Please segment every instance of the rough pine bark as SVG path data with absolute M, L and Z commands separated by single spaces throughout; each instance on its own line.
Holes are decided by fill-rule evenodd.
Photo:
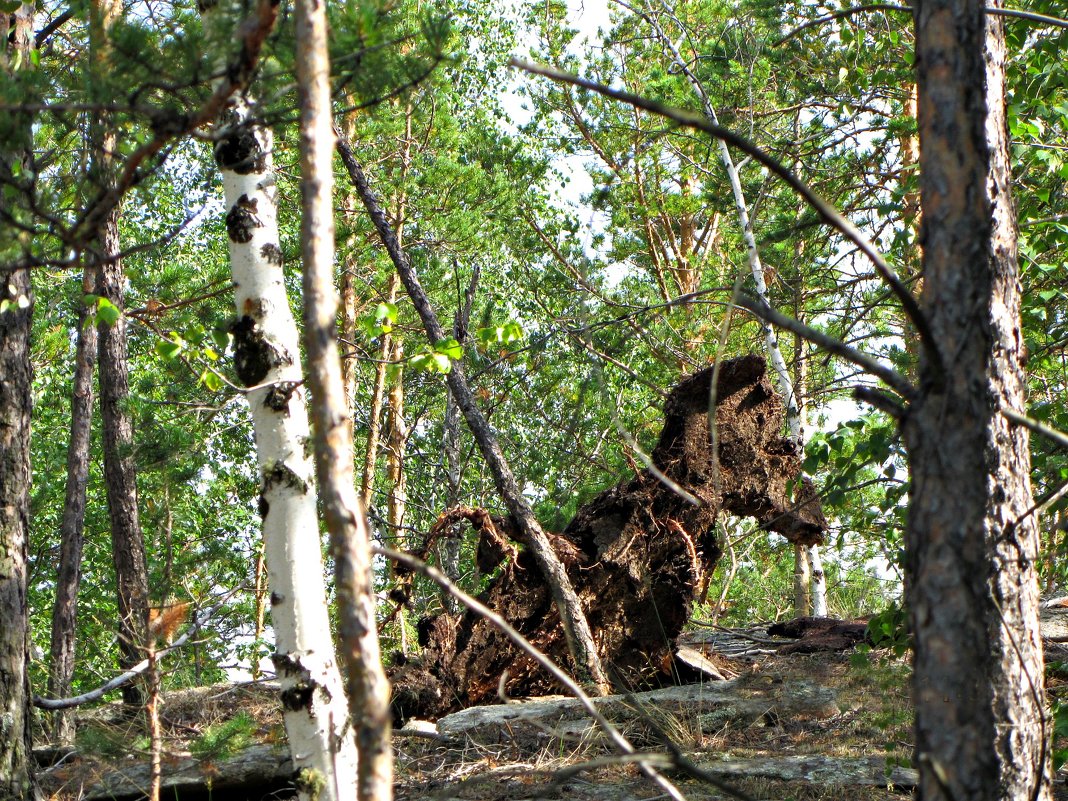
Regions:
M 111 532 L 113 563 L 116 575 L 120 667 L 125 671 L 144 658 L 148 608 L 148 582 L 145 546 L 139 516 L 133 429 L 129 411 L 128 352 L 125 315 L 120 315 L 113 325 L 103 321 L 98 325 L 98 354 L 105 485 Z M 96 293 L 122 311 L 125 303 L 124 277 L 118 227 L 119 207 L 116 203 L 106 215 L 86 256 L 97 276 Z M 101 114 L 90 127 L 90 140 L 93 183 L 102 188 L 110 187 L 115 182 L 117 134 L 109 114 Z M 90 47 L 94 71 L 102 75 L 108 66 L 109 30 L 122 12 L 122 4 L 116 0 L 95 0 L 91 8 Z M 142 701 L 141 684 L 131 682 L 123 687 L 122 694 L 126 704 L 139 705 Z
M 909 452 L 912 487 L 907 539 L 906 591 L 914 642 L 915 745 L 922 799 L 985 801 L 1050 798 L 1050 767 L 1044 711 L 1043 662 L 1038 623 L 1038 535 L 1033 508 L 1027 431 L 1010 425 L 1002 410 L 1024 410 L 1023 340 L 1019 320 L 1020 292 L 1005 110 L 1005 43 L 1000 19 L 984 13 L 985 0 L 920 0 L 916 6 L 916 63 L 918 88 L 924 289 L 922 306 L 944 369 L 925 356 L 920 365 L 920 392 L 905 418 L 902 432 Z
M 78 329 L 71 406 L 71 424 L 68 451 L 64 510 L 60 530 L 61 547 L 55 601 L 52 615 L 48 695 L 52 698 L 62 698 L 68 695 L 73 674 L 76 639 L 77 600 L 80 585 L 93 401 L 93 378 L 98 344 L 96 327 L 85 324 L 89 309 L 82 303 L 78 317 Z M 57 710 L 53 717 L 53 738 L 59 744 L 72 744 L 74 735 L 73 713 L 69 710 Z M 83 292 L 91 294 L 93 282 L 92 272 L 87 269 L 83 279 Z
M 247 94 L 232 96 L 221 118 L 214 155 L 222 176 L 228 211 L 226 219 L 237 316 L 231 328 L 234 338 L 236 374 L 244 386 L 252 414 L 261 482 L 260 509 L 276 651 L 272 657 L 281 686 L 286 732 L 295 767 L 309 780 L 323 779 L 324 799 L 355 799 L 356 753 L 328 618 L 310 439 L 297 327 L 286 292 L 278 230 L 276 185 L 273 167 L 271 131 L 256 123 L 257 107 Z M 221 10 L 214 3 L 201 2 L 200 9 L 209 32 Z M 301 785 L 304 797 L 311 797 L 314 781 Z
M 333 155 L 334 147 L 327 20 L 324 0 L 298 0 L 295 5 L 297 45 L 296 74 L 300 109 L 301 223 L 305 333 L 315 433 L 315 458 L 324 515 L 330 536 L 339 601 L 339 625 L 348 674 L 349 704 L 358 752 L 358 772 L 344 774 L 339 767 L 334 780 L 356 788 L 360 801 L 390 801 L 393 782 L 389 688 L 380 658 L 370 541 L 354 484 L 352 428 L 336 337 L 338 302 L 334 281 Z M 394 430 L 404 409 L 393 407 Z
M 30 412 L 32 403 L 29 343 L 32 305 L 18 308 L 20 298 L 24 303 L 31 298 L 29 270 L 4 271 L 4 280 L 0 285 L 0 299 L 16 305 L 0 313 L 0 427 L 0 622 L 0 725 L 0 800 L 29 798 L 30 778 L 29 689 L 27 672 L 28 648 L 27 566 L 30 468 Z
M 21 256 L 22 242 L 0 233 L 0 368 L 0 801 L 32 798 L 32 760 L 30 736 L 30 696 L 27 670 L 28 646 L 27 566 L 29 529 L 30 433 L 32 398 L 30 348 L 32 312 L 32 294 L 29 268 L 10 269 L 6 263 Z M 33 4 L 22 4 L 10 18 L 6 12 L 0 15 L 0 79 L 11 81 L 17 59 L 20 67 L 29 68 L 33 36 Z M 16 192 L 0 192 L 0 221 L 7 217 L 22 218 L 17 198 L 19 179 L 14 165 L 26 166 L 31 145 L 29 121 L 22 127 L 15 127 L 16 136 L 0 145 L 0 188 L 14 187 Z

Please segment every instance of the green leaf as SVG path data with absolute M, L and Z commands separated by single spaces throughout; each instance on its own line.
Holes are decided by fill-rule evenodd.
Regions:
M 423 353 L 412 356 L 409 360 L 409 363 L 412 369 L 422 372 L 431 372 L 433 368 L 430 366 L 432 359 L 432 354 L 427 353 Z
M 387 322 L 391 324 L 396 324 L 398 317 L 398 308 L 396 304 L 388 302 L 383 302 L 378 304 L 376 308 L 375 319 L 377 323 L 381 324 Z
M 450 359 L 458 359 L 462 358 L 463 350 L 459 342 L 454 338 L 447 338 L 436 343 L 435 348 L 435 352 Z
M 121 315 L 121 311 L 109 300 L 103 297 L 97 297 L 97 308 L 96 315 L 98 322 L 102 322 L 108 326 L 112 326 L 117 322 Z
M 514 320 L 510 320 L 502 325 L 495 325 L 477 329 L 476 338 L 485 348 L 494 345 L 507 345 L 522 338 L 523 332 L 521 325 Z
M 205 369 L 200 376 L 200 382 L 208 389 L 213 392 L 219 391 L 223 386 L 223 382 L 217 373 L 209 369 Z
M 211 335 L 212 340 L 220 351 L 225 351 L 231 342 L 233 337 L 226 329 L 217 328 L 212 330 Z
M 433 360 L 435 367 L 435 371 L 444 374 L 448 374 L 451 370 L 452 363 L 450 359 L 447 355 L 440 353 L 435 353 L 433 356 Z
M 156 342 L 155 347 L 156 352 L 166 361 L 174 360 L 182 350 L 184 346 L 180 343 L 169 340 L 161 340 Z
M 446 374 L 451 371 L 452 362 L 448 356 L 442 353 L 427 351 L 415 355 L 410 358 L 408 362 L 412 369 L 422 372 Z

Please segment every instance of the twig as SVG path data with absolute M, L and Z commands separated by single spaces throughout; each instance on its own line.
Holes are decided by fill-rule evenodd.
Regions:
M 107 693 L 128 683 L 150 668 L 151 659 L 145 659 L 127 671 L 113 678 L 104 684 L 92 690 L 77 696 L 60 699 L 50 699 L 35 695 L 33 699 L 33 705 L 38 708 L 49 710 L 67 709 L 98 700 Z M 193 619 L 187 631 L 171 645 L 155 653 L 155 661 L 183 646 L 204 627 L 238 590 L 236 589 L 229 592 L 216 604 L 203 613 L 194 614 Z
M 103 190 L 87 208 L 66 237 L 68 243 L 77 249 L 82 249 L 82 243 L 91 239 L 107 216 L 119 203 L 126 192 L 142 180 L 141 164 L 156 156 L 172 141 L 215 121 L 231 96 L 245 87 L 251 81 L 263 45 L 274 26 L 279 10 L 278 0 L 260 0 L 253 12 L 233 34 L 240 45 L 239 52 L 227 65 L 223 78 L 209 99 L 194 113 L 158 119 L 154 121 L 154 137 L 129 155 L 122 171 L 112 185 Z
M 1059 446 L 1068 449 L 1068 435 L 1041 422 L 1011 409 L 1003 409 L 1002 413 L 1007 419 L 1032 431 L 1050 440 Z
M 794 29 L 772 44 L 778 46 L 793 38 L 807 29 L 848 16 L 861 13 L 884 11 L 911 13 L 913 9 L 909 6 L 890 4 L 879 3 L 867 5 L 856 5 L 809 21 Z M 989 14 L 1022 19 L 1053 27 L 1068 28 L 1068 20 L 1061 18 L 1024 10 L 992 7 L 986 7 L 983 12 Z
M 779 312 L 756 298 L 742 294 L 736 300 L 737 305 L 772 324 L 788 330 L 840 357 L 862 368 L 881 380 L 908 401 L 915 395 L 915 388 L 905 377 L 871 357 L 855 349 L 833 337 Z

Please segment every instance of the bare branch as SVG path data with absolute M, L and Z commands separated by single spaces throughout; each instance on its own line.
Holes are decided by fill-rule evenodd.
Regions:
M 835 20 L 856 14 L 883 11 L 907 13 L 912 13 L 911 6 L 882 3 L 863 5 L 856 5 L 809 21 L 794 29 L 772 44 L 778 46 L 795 37 L 806 30 Z M 1042 25 L 1054 27 L 1068 28 L 1068 20 L 1061 18 L 1024 10 L 993 7 L 988 7 L 983 10 L 988 14 L 1021 19 Z
M 144 659 L 129 670 L 113 678 L 104 684 L 90 691 L 74 697 L 59 699 L 50 699 L 35 695 L 32 702 L 35 707 L 48 710 L 58 710 L 71 708 L 98 700 L 110 691 L 120 688 L 144 673 L 150 667 L 150 659 Z M 153 660 L 157 662 L 164 656 L 182 647 L 204 627 L 238 590 L 232 590 L 204 613 L 195 613 L 187 631 L 166 648 L 156 652 Z
M 835 338 L 779 312 L 752 296 L 742 294 L 735 300 L 738 306 L 744 308 L 763 320 L 792 332 L 835 355 L 860 367 L 882 381 L 907 400 L 911 400 L 916 391 L 915 387 L 903 376 L 891 368 L 882 364 L 872 357 L 855 349 Z
M 1031 431 L 1052 441 L 1062 448 L 1068 449 L 1068 435 L 1041 422 L 1011 409 L 1003 409 L 1001 414 L 1014 423 L 1023 426 Z

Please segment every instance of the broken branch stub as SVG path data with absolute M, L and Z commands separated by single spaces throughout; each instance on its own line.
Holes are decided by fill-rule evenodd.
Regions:
M 711 367 L 681 381 L 666 398 L 664 429 L 651 457 L 660 471 L 699 502 L 694 503 L 647 470 L 601 493 L 580 509 L 561 535 L 549 535 L 581 601 L 610 679 L 622 690 L 673 683 L 675 640 L 688 619 L 704 581 L 723 551 L 715 523 L 720 511 L 756 518 L 763 527 L 801 544 L 821 543 L 826 525 L 812 485 L 800 478 L 800 457 L 793 442 L 781 436 L 784 417 L 783 402 L 769 382 L 763 357 L 749 355 L 721 363 L 716 394 L 717 470 L 708 418 L 712 372 Z M 508 696 L 538 695 L 560 691 L 551 678 L 488 622 L 469 611 L 461 615 L 442 614 L 420 621 L 419 638 L 424 650 L 419 659 L 399 666 L 393 673 L 393 707 L 397 718 L 436 717 L 468 706 L 498 702 L 500 686 Z M 527 548 L 502 547 L 507 539 L 526 547 L 519 529 L 508 518 L 492 517 L 483 510 L 446 511 L 442 520 L 467 519 L 480 535 L 479 564 L 484 571 L 503 562 L 500 572 L 481 598 L 558 664 L 567 664 L 567 644 L 545 580 Z

